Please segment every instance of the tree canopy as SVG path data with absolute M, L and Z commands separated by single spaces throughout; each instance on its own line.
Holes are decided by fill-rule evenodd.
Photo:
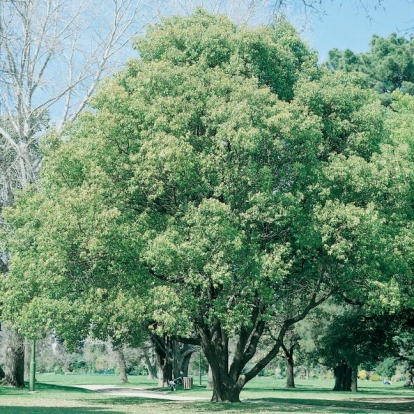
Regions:
M 129 61 L 126 69 L 105 82 L 92 100 L 93 109 L 59 134 L 51 135 L 44 144 L 45 162 L 40 191 L 27 190 L 7 213 L 7 248 L 13 256 L 10 272 L 3 282 L 3 316 L 33 338 L 41 329 L 54 327 L 70 342 L 92 330 L 97 337 L 131 338 L 140 324 L 156 332 L 172 334 L 184 341 L 200 344 L 213 371 L 214 401 L 238 401 L 241 388 L 276 356 L 286 331 L 336 291 L 352 297 L 364 292 L 366 299 L 374 284 L 400 273 L 402 260 L 388 260 L 395 255 L 398 230 L 412 213 L 407 201 L 396 193 L 401 184 L 408 195 L 412 181 L 399 182 L 409 172 L 386 161 L 405 158 L 394 145 L 384 119 L 384 108 L 358 75 L 336 72 L 317 67 L 316 58 L 286 21 L 277 21 L 270 27 L 253 29 L 234 25 L 226 18 L 198 10 L 190 18 L 172 17 L 151 28 L 146 36 L 135 41 L 140 58 Z M 255 355 L 259 343 L 270 330 L 274 341 L 245 373 L 244 369 Z M 229 339 L 237 343 L 233 359 L 229 359 Z

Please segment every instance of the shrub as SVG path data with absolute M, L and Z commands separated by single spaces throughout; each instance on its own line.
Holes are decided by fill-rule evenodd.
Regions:
M 358 373 L 358 378 L 361 380 L 366 380 L 368 376 L 366 371 L 364 370 L 360 370 Z

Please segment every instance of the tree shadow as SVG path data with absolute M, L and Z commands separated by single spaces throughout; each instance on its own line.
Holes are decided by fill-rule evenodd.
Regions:
M 271 403 L 277 405 L 285 405 L 308 407 L 331 409 L 348 409 L 353 411 L 358 410 L 366 410 L 372 412 L 382 411 L 387 412 L 401 412 L 414 413 L 414 400 L 406 401 L 402 399 L 398 402 L 375 401 L 353 400 L 337 400 L 315 399 L 309 400 L 303 399 L 285 398 L 281 399 L 277 398 L 260 398 L 260 402 Z
M 43 383 L 36 383 L 35 388 L 36 391 L 53 391 L 68 392 L 89 393 L 93 393 L 93 391 L 78 387 L 72 386 L 65 386 Z M 3 395 L 14 395 L 27 394 L 29 391 L 29 387 L 28 385 L 24 388 L 18 388 L 6 386 L 0 386 L 0 393 Z
M 268 412 L 272 410 L 279 412 L 302 413 L 307 412 L 311 413 L 330 412 L 334 413 L 343 412 L 338 410 L 344 410 L 347 412 L 370 413 L 384 412 L 391 413 L 414 413 L 414 404 L 412 401 L 395 403 L 379 402 L 353 401 L 323 400 L 324 399 L 312 400 L 288 398 L 262 398 L 259 400 L 247 401 L 240 403 L 226 403 L 165 401 L 135 397 L 119 397 L 89 401 L 101 404 L 106 404 L 114 406 L 119 405 L 129 405 L 138 406 L 143 404 L 147 404 L 157 407 L 157 412 L 186 412 L 186 411 L 206 413 L 233 412 L 249 414 L 253 413 Z
M 245 391 L 251 393 L 267 393 L 272 392 L 285 393 L 300 392 L 300 393 L 304 392 L 308 393 L 326 395 L 326 393 L 331 392 L 332 392 L 332 389 L 328 388 L 314 388 L 316 389 L 300 387 L 300 386 L 295 388 L 246 388 L 241 392 Z
M 263 393 L 276 392 L 281 394 L 294 393 L 304 393 L 316 395 L 321 395 L 326 396 L 327 394 L 336 395 L 341 394 L 339 395 L 356 396 L 374 396 L 374 395 L 387 397 L 394 396 L 397 398 L 407 394 L 404 389 L 400 388 L 391 388 L 383 389 L 379 387 L 378 388 L 366 387 L 359 387 L 357 393 L 352 393 L 348 391 L 335 391 L 331 388 L 324 388 L 308 386 L 298 385 L 294 388 L 246 388 L 242 390 L 250 393 Z
M 46 407 L 42 406 L 34 407 L 8 406 L 7 407 L 3 406 L 1 409 L 1 414 L 58 414 L 56 413 L 63 414 L 108 414 L 108 410 L 102 410 L 102 408 L 88 407 Z M 111 411 L 111 414 L 124 414 L 124 412 L 116 411 Z
M 88 399 L 88 402 L 95 404 L 118 405 L 136 405 L 151 404 L 159 406 L 164 406 L 171 405 L 176 406 L 176 401 L 168 400 L 163 400 L 151 398 L 146 398 L 137 396 L 135 397 L 124 397 L 120 396 L 118 397 L 113 397 L 94 399 Z
M 74 386 L 60 385 L 45 383 L 36 383 L 35 387 L 36 391 L 52 391 L 50 390 L 58 391 L 88 393 L 94 393 L 94 391 L 79 387 Z

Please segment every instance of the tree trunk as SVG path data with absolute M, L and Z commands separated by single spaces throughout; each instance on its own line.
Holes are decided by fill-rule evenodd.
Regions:
M 286 383 L 285 388 L 295 388 L 294 377 L 294 365 L 293 354 L 293 350 L 292 348 L 292 353 L 288 356 L 285 357 L 286 367 Z
M 177 340 L 171 340 L 167 342 L 170 346 L 171 351 L 170 353 L 172 356 L 172 377 L 171 379 L 177 378 L 182 368 L 182 360 L 179 343 Z
M 310 297 L 308 305 L 297 314 L 285 320 L 281 326 L 271 348 L 252 363 L 253 359 L 256 355 L 258 348 L 266 327 L 266 319 L 261 317 L 266 310 L 258 296 L 255 305 L 251 307 L 250 324 L 240 326 L 236 334 L 232 336 L 234 340 L 234 350 L 231 362 L 230 357 L 229 337 L 220 319 L 216 316 L 207 322 L 205 320 L 205 313 L 201 314 L 195 326 L 197 335 L 205 356 L 211 368 L 213 377 L 213 395 L 211 401 L 216 402 L 239 402 L 241 392 L 246 383 L 254 378 L 275 358 L 279 351 L 286 333 L 293 325 L 301 320 L 314 308 L 326 299 L 325 296 L 316 301 L 316 292 Z M 209 295 L 214 298 L 217 294 L 215 285 L 209 285 Z M 247 364 L 253 365 L 246 371 Z
M 171 352 L 172 352 L 168 336 L 162 337 L 155 335 L 151 335 L 151 339 L 154 345 L 158 372 L 158 387 L 167 387 L 169 382 L 172 378 L 173 374 L 172 356 Z
M 172 373 L 173 369 L 172 364 L 170 360 L 164 356 L 160 355 L 157 354 L 158 368 L 158 386 L 161 387 L 167 387 L 169 382 L 172 378 Z
M 254 324 L 241 327 L 237 336 L 235 336 L 234 349 L 230 364 L 230 354 L 229 337 L 223 328 L 219 319 L 214 319 L 211 323 L 200 326 L 198 331 L 202 348 L 205 356 L 211 368 L 213 379 L 213 389 L 212 402 L 240 402 L 240 394 L 246 383 L 255 377 L 277 354 L 280 348 L 282 339 L 286 331 L 286 327 L 284 325 L 279 333 L 278 338 L 273 347 L 262 358 L 257 361 L 249 371 L 242 373 L 246 366 L 255 355 L 259 341 L 263 334 L 265 326 L 265 322 L 257 317 L 261 314 L 257 308 L 253 318 Z
M 334 368 L 335 384 L 333 391 L 351 391 L 352 374 L 352 370 L 348 365 L 346 362 L 342 362 Z
M 190 363 L 193 352 L 194 352 L 192 347 L 190 345 L 186 344 L 185 343 L 182 352 L 183 353 L 182 357 L 181 370 L 184 372 L 185 376 L 188 376 L 189 365 Z
M 309 380 L 310 378 L 310 368 L 308 364 L 306 364 L 305 369 L 305 374 L 306 380 Z
M 162 337 L 152 334 L 151 339 L 154 345 L 158 369 L 158 387 L 166 387 L 171 379 L 177 378 L 181 370 L 183 371 L 186 377 L 188 374 L 188 368 L 192 353 L 194 352 L 194 347 L 188 344 L 182 343 L 167 336 Z
M 23 388 L 25 387 L 24 380 L 24 338 L 16 330 L 7 328 L 6 345 L 6 354 L 4 372 L 5 370 L 5 377 L 3 381 L 6 384 L 16 387 Z
M 245 384 L 244 380 L 244 376 L 242 376 L 240 370 L 229 370 L 229 341 L 227 335 L 221 330 L 221 336 L 217 335 L 212 342 L 210 337 L 206 337 L 202 341 L 203 350 L 211 368 L 213 380 L 213 394 L 211 400 L 213 402 L 240 402 L 240 392 Z
M 173 366 L 173 378 L 177 378 L 182 370 L 185 376 L 188 376 L 188 371 L 191 358 L 192 355 L 195 350 L 193 346 L 186 343 L 182 343 L 176 340 L 171 340 L 171 349 L 173 357 L 173 362 L 172 360 Z
M 30 373 L 31 353 L 31 342 L 27 340 L 26 340 L 24 344 L 24 381 L 28 382 L 30 379 Z
M 143 349 L 143 362 L 148 372 L 148 378 L 151 379 L 155 379 L 158 377 L 157 374 L 157 366 L 156 361 L 153 361 L 153 358 L 148 354 L 148 350 L 147 349 Z
M 240 402 L 240 394 L 244 384 L 243 382 L 233 381 L 231 377 L 229 377 L 227 368 L 221 364 L 217 364 L 216 369 L 213 368 L 213 394 L 211 400 L 213 402 Z
M 126 365 L 125 356 L 123 351 L 123 347 L 121 347 L 115 350 L 117 361 L 120 373 L 120 381 L 123 383 L 128 383 L 128 378 L 126 370 Z
M 357 392 L 358 390 L 357 384 L 358 374 L 358 368 L 357 366 L 353 366 L 352 368 L 351 385 L 351 392 Z

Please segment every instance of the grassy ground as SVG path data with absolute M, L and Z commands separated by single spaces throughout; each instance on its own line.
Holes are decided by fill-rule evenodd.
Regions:
M 144 414 L 177 413 L 182 412 L 186 414 L 203 413 L 220 413 L 224 414 L 237 413 L 249 414 L 254 413 L 266 414 L 297 413 L 329 413 L 342 414 L 346 413 L 363 414 L 414 413 L 414 391 L 403 388 L 401 384 L 385 386 L 380 383 L 361 382 L 358 394 L 331 392 L 333 381 L 297 381 L 297 388 L 293 390 L 285 390 L 283 381 L 266 378 L 258 378 L 251 382 L 241 394 L 243 402 L 239 404 L 222 404 L 206 402 L 184 402 L 166 401 L 132 397 L 109 396 L 94 392 L 75 388 L 74 385 L 98 384 L 121 385 L 116 377 L 108 375 L 103 376 L 81 375 L 39 375 L 35 393 L 30 393 L 27 389 L 17 390 L 5 387 L 0 388 L 0 414 L 123 414 Z M 178 390 L 175 395 L 197 396 L 207 398 L 211 397 L 211 391 L 197 385 L 198 378 L 194 389 L 190 391 Z M 126 386 L 138 386 L 150 389 L 156 389 L 156 383 L 143 377 L 130 377 L 130 383 Z

